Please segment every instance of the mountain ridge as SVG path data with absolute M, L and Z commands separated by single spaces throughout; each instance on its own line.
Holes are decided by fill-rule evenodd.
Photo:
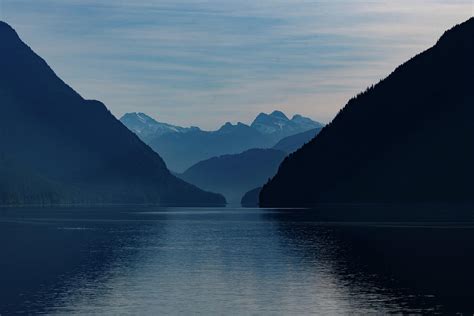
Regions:
M 399 66 L 386 78 L 350 100 L 334 119 L 310 142 L 284 160 L 276 176 L 267 183 L 260 192 L 260 206 L 310 206 L 320 203 L 389 203 L 473 202 L 474 193 L 468 184 L 474 175 L 474 170 L 468 161 L 474 159 L 474 153 L 470 146 L 474 141 L 474 130 L 467 118 L 474 116 L 472 105 L 474 98 L 472 90 L 474 22 L 472 18 L 446 31 L 435 45 Z M 397 128 L 402 119 L 404 123 L 403 129 Z
M 320 132 L 322 128 L 317 128 L 289 136 L 282 139 L 276 144 L 271 148 L 284 151 L 288 153 L 288 154 L 292 153 L 301 147 L 306 143 L 310 141 Z
M 155 137 L 161 136 L 170 133 L 183 133 L 194 130 L 201 130 L 197 127 L 183 127 L 162 122 L 156 120 L 144 113 L 140 112 L 131 112 L 125 114 L 119 119 L 124 125 L 141 138 L 145 140 Z
M 54 72 L 44 60 L 22 41 L 14 29 L 6 23 L 0 22 L 0 48 L 2 52 L 0 80 L 0 155 L 4 164 L 0 169 L 5 169 L 8 164 L 15 166 L 16 171 L 3 173 L 10 175 L 0 179 L 0 186 L 4 191 L 0 193 L 1 204 L 11 204 L 104 203 L 123 203 L 216 204 L 225 204 L 222 196 L 206 192 L 171 175 L 160 156 L 154 152 L 119 122 L 101 102 L 94 100 L 85 100 L 59 77 Z M 8 185 L 15 182 L 28 187 L 33 192 L 10 192 Z M 44 194 L 36 195 L 36 188 L 26 181 L 37 182 L 39 178 L 48 188 Z M 23 175 L 23 170 L 31 170 L 30 175 Z
M 169 132 L 157 136 L 149 135 L 145 136 L 138 131 L 146 127 L 138 127 L 122 117 L 121 122 L 131 130 L 135 132 L 139 137 L 163 157 L 168 167 L 175 172 L 181 173 L 193 165 L 203 160 L 209 159 L 213 157 L 228 154 L 238 154 L 246 150 L 254 148 L 271 148 L 282 138 L 302 132 L 317 126 L 322 126 L 322 124 L 297 114 L 293 116 L 292 120 L 288 119 L 283 112 L 276 110 L 269 114 L 260 113 L 250 125 L 240 122 L 234 124 L 227 122 L 215 131 L 207 131 L 196 128 L 191 128 L 184 131 L 186 132 Z M 273 132 L 262 132 L 261 129 L 274 129 L 275 120 L 279 122 L 281 127 Z M 266 119 L 257 124 L 259 117 L 269 118 L 268 123 L 270 127 L 264 127 Z M 255 128 L 256 123 L 260 128 Z
M 180 177 L 184 180 L 197 186 L 204 189 L 223 194 L 229 203 L 239 204 L 242 197 L 248 190 L 261 185 L 276 173 L 279 165 L 287 153 L 279 150 L 271 149 L 263 149 L 253 148 L 237 154 L 228 154 L 215 157 L 199 162 L 187 169 Z

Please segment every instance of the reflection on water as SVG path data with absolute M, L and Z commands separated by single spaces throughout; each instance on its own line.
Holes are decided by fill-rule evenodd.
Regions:
M 129 313 L 136 314 L 201 312 L 205 314 L 230 312 L 234 313 L 301 314 L 312 312 L 328 313 L 369 312 L 474 312 L 474 294 L 470 287 L 474 280 L 473 266 L 474 228 L 469 210 L 455 211 L 437 211 L 438 217 L 428 223 L 419 211 L 409 211 L 417 217 L 411 222 L 401 222 L 395 217 L 388 222 L 374 221 L 375 215 L 387 210 L 370 208 L 369 215 L 356 208 L 349 210 L 357 216 L 350 221 L 341 221 L 341 209 L 331 209 L 326 213 L 319 210 L 197 209 L 121 208 L 110 209 L 0 209 L 0 246 L 2 250 L 0 265 L 0 315 L 17 312 L 36 313 Z

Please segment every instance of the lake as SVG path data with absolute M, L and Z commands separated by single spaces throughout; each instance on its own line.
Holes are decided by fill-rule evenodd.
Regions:
M 360 207 L 353 210 L 287 210 L 224 208 L 209 209 L 205 208 L 104 207 L 100 208 L 42 208 L 0 209 L 0 314 L 22 313 L 75 314 L 292 314 L 324 313 L 333 314 L 376 312 L 449 313 L 474 311 L 474 224 L 469 208 L 456 213 L 447 206 L 435 212 L 441 216 L 428 220 L 414 210 L 413 220 L 402 220 L 396 216 L 386 222 L 374 217 L 357 216 L 369 207 Z M 326 214 L 341 214 L 345 212 L 355 215 L 348 219 L 332 218 Z M 371 214 L 383 214 L 384 208 L 370 207 Z

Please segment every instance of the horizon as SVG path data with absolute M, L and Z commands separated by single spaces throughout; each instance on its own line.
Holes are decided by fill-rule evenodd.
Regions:
M 189 0 L 175 1 L 136 1 L 132 4 L 118 3 L 108 0 L 99 4 L 94 1 L 70 1 L 65 3 L 55 0 L 47 0 L 32 4 L 25 0 L 1 0 L 0 5 L 0 19 L 11 25 L 19 35 L 38 55 L 42 56 L 59 76 L 85 98 L 101 100 L 117 118 L 128 112 L 142 112 L 159 121 L 182 126 L 197 126 L 206 130 L 215 130 L 225 122 L 251 122 L 259 112 L 269 113 L 278 109 L 289 115 L 299 114 L 327 124 L 350 98 L 387 75 L 398 65 L 434 44 L 445 30 L 468 19 L 472 14 L 472 1 L 454 1 L 448 4 L 435 0 L 413 3 L 402 1 L 381 4 L 365 1 L 314 2 L 300 1 L 296 4 L 286 0 L 275 2 L 229 2 L 222 6 L 215 0 L 199 2 Z

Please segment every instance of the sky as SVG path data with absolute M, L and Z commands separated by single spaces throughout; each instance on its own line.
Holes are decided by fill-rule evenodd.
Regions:
M 474 0 L 350 0 L 95 0 L 0 0 L 0 18 L 16 29 L 22 39 L 44 58 L 60 77 L 87 99 L 96 99 L 104 102 L 117 118 L 127 112 L 144 112 L 160 121 L 186 126 L 199 126 L 206 129 L 216 129 L 226 121 L 250 123 L 259 112 L 270 112 L 278 108 L 289 115 L 300 113 L 327 124 L 352 96 L 388 75 L 396 66 L 433 45 L 444 31 L 474 15 Z

